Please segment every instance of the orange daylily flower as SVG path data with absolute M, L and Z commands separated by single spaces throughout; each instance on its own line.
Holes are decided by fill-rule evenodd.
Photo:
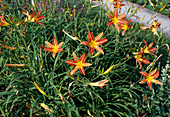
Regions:
M 154 20 L 154 21 L 150 26 L 142 27 L 142 30 L 146 30 L 147 29 L 151 30 L 154 34 L 155 36 L 155 34 L 159 36 L 157 32 L 157 29 L 160 28 L 161 22 L 157 22 L 157 20 Z
M 96 82 L 92 82 L 88 84 L 92 86 L 97 86 L 101 88 L 103 88 L 103 86 L 107 86 L 109 84 L 104 84 L 106 83 L 110 80 L 107 80 L 107 78 L 104 80 L 103 80 Z
M 79 68 L 80 72 L 81 73 L 84 75 L 85 75 L 84 67 L 87 67 L 93 65 L 90 63 L 84 63 L 86 59 L 86 53 L 85 53 L 82 55 L 81 56 L 79 60 L 74 52 L 72 53 L 73 55 L 74 60 L 66 60 L 65 62 L 70 65 L 72 66 L 76 66 L 75 67 L 70 73 L 72 76 Z
M 122 14 L 118 16 L 118 9 L 116 8 L 113 13 L 113 16 L 109 15 L 111 14 L 106 13 L 106 14 L 110 19 L 107 25 L 115 25 L 116 30 L 119 32 L 119 28 L 118 24 L 122 23 L 126 23 L 128 21 L 124 20 L 125 16 L 125 13 Z
M 140 52 L 134 53 L 132 54 L 136 54 L 134 57 L 139 64 L 140 66 L 140 70 L 142 67 L 141 61 L 142 62 L 145 64 L 150 64 L 150 61 L 145 58 L 142 57 L 144 53 L 144 49 L 143 48 Z
M 126 4 L 122 4 L 123 0 L 119 0 L 114 3 L 112 4 L 116 7 L 113 8 L 119 8 L 122 9 L 120 8 Z
M 94 40 L 94 38 L 93 34 L 89 31 L 88 32 L 88 41 L 84 41 L 80 43 L 84 45 L 89 45 L 89 52 L 91 56 L 94 50 L 95 49 L 99 51 L 100 53 L 104 54 L 103 50 L 99 47 L 99 46 L 108 41 L 108 39 L 99 39 L 103 36 L 103 32 L 98 35 Z
M 23 14 L 27 15 L 27 19 L 26 17 L 25 22 L 35 22 L 37 24 L 38 23 L 42 25 L 44 28 L 44 24 L 38 21 L 44 19 L 45 18 L 44 14 L 43 16 L 39 16 L 41 12 L 41 10 L 39 10 L 37 14 L 36 14 L 34 10 L 32 10 L 33 16 L 32 14 L 30 15 L 26 9 L 26 12 L 23 11 Z
M 52 57 L 55 58 L 57 52 L 58 53 L 59 53 L 63 51 L 63 49 L 61 47 L 64 42 L 60 42 L 58 45 L 57 41 L 55 36 L 53 39 L 53 45 L 50 43 L 46 41 L 44 42 L 48 45 L 47 46 L 43 46 L 39 45 L 40 48 L 46 48 L 42 50 L 49 52 L 53 52 Z
M 128 24 L 132 21 L 134 20 L 132 19 L 129 20 L 129 21 L 125 23 L 121 23 L 119 27 L 119 28 L 124 31 L 122 33 L 123 37 L 126 31 L 127 30 L 132 26 Z M 125 19 L 126 19 L 126 18 L 125 17 Z
M 1 23 L 0 21 L 0 26 L 9 26 L 10 24 L 6 22 L 4 18 L 5 18 L 6 14 L 5 16 L 3 12 L 2 16 L 0 16 L 0 19 Z
M 141 74 L 146 78 L 138 83 L 143 84 L 147 82 L 148 86 L 149 86 L 150 90 L 152 90 L 152 86 L 151 82 L 161 85 L 163 85 L 160 81 L 156 80 L 155 80 L 159 75 L 159 71 L 157 71 L 157 68 L 154 70 L 149 74 L 147 72 L 143 71 L 140 72 L 140 74 Z
M 153 53 L 158 49 L 151 46 L 153 46 L 153 42 L 148 45 L 150 46 L 147 46 L 147 43 L 145 39 L 144 42 L 146 44 L 144 49 L 144 53 L 148 53 L 155 56 Z M 143 49 L 142 47 L 141 49 Z

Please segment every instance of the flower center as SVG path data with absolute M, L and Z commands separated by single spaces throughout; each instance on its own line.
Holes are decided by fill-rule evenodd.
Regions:
M 119 3 L 115 6 L 118 8 L 120 8 L 120 3 Z
M 144 50 L 144 53 L 151 53 L 148 51 L 148 47 L 147 46 Z
M 91 48 L 95 47 L 97 44 L 97 42 L 92 40 L 89 44 Z
M 127 30 L 128 30 L 128 25 L 126 24 L 121 25 L 123 26 L 122 29 Z
M 55 45 L 52 50 L 55 54 L 58 50 L 58 46 Z
M 82 70 L 83 65 L 82 61 L 79 61 L 76 63 L 75 64 L 77 68 L 81 68 Z
M 140 54 L 138 55 L 137 55 L 134 57 L 138 60 L 136 61 L 141 61 L 141 59 L 142 55 Z
M 151 75 L 148 75 L 146 78 L 146 80 L 149 84 L 153 78 Z
M 113 19 L 112 17 L 112 23 L 115 24 L 118 22 L 118 18 L 114 17 Z

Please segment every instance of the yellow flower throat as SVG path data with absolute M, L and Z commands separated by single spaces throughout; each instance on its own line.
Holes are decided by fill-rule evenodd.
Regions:
M 146 78 L 146 80 L 149 84 L 152 80 L 154 78 L 150 75 L 149 74 Z
M 55 54 L 58 50 L 58 46 L 55 45 L 52 50 Z
M 77 68 L 81 68 L 82 70 L 83 65 L 82 61 L 79 61 L 76 63 L 75 64 Z
M 115 24 L 118 22 L 118 18 L 114 17 L 113 19 L 112 17 L 112 23 Z
M 89 44 L 91 48 L 95 47 L 97 44 L 97 42 L 92 40 Z

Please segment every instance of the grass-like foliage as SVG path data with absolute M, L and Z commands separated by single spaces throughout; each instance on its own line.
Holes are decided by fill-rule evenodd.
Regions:
M 78 0 L 80 1 L 70 0 L 49 0 L 45 1 L 41 0 L 28 0 L 11 2 L 7 0 L 0 0 L 1 9 L 0 14 L 0 69 L 0 116 L 28 116 L 32 117 L 37 116 L 72 117 L 83 117 L 92 116 L 96 117 L 131 116 L 137 117 L 150 116 L 166 116 L 170 113 L 169 108 L 169 68 L 169 38 L 165 37 L 161 32 L 157 32 L 157 28 L 162 24 L 155 19 L 150 26 L 132 23 L 130 17 L 127 18 L 127 13 L 119 14 L 120 8 L 114 8 L 113 12 L 104 9 L 99 6 L 108 7 L 105 3 L 101 2 L 97 5 L 93 5 L 90 1 Z M 115 1 L 114 4 L 120 4 Z M 129 16 L 135 15 L 135 11 L 133 14 Z

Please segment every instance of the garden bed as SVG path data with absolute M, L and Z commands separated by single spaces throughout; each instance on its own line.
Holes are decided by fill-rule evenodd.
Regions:
M 1 18 L 0 29 L 0 84 L 0 105 L 1 116 L 56 116 L 81 117 L 92 116 L 96 117 L 100 116 L 104 117 L 130 116 L 169 116 L 169 73 L 169 63 L 170 59 L 169 46 L 170 43 L 167 37 L 156 30 L 160 27 L 160 23 L 155 21 L 149 26 L 138 23 L 133 23 L 131 19 L 127 14 L 117 13 L 121 10 L 114 8 L 114 14 L 108 10 L 104 10 L 105 4 L 103 7 L 97 6 L 89 2 L 83 0 L 77 1 L 69 1 L 64 0 L 56 1 L 44 1 L 40 0 L 36 2 L 30 1 L 14 2 L 10 3 L 2 0 L 0 14 Z

